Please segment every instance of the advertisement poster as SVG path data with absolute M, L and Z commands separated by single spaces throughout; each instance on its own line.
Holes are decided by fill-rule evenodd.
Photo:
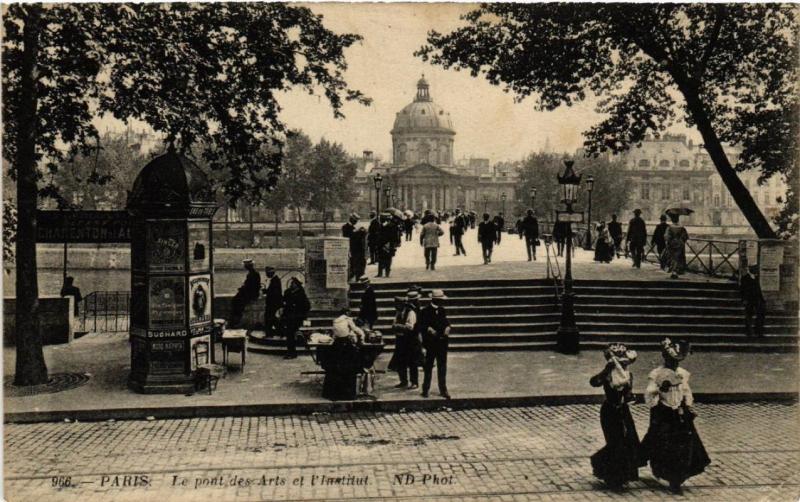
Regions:
M 345 239 L 325 239 L 324 244 L 325 274 L 325 285 L 327 289 L 346 289 L 348 286 L 349 241 Z
M 165 277 L 161 278 L 151 278 L 149 297 L 149 327 L 154 329 L 172 327 L 179 327 L 183 325 L 184 321 L 185 300 L 184 281 L 183 277 Z
M 761 244 L 760 259 L 760 283 L 762 291 L 780 291 L 780 266 L 783 260 L 783 248 L 782 243 L 776 242 L 763 241 Z
M 210 228 L 208 223 L 198 222 L 191 222 L 188 224 L 189 246 L 189 270 L 192 272 L 201 272 L 210 271 Z
M 211 279 L 209 275 L 190 277 L 189 284 L 188 308 L 189 316 L 189 324 L 195 324 L 205 323 L 211 321 Z
M 150 222 L 148 228 L 148 260 L 150 272 L 183 272 L 185 268 L 184 242 L 185 243 L 184 223 L 176 221 L 164 221 L 162 222 Z

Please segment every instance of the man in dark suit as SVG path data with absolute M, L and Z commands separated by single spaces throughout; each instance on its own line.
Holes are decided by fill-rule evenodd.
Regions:
M 617 220 L 617 215 L 612 213 L 612 220 L 607 225 L 607 229 L 610 236 L 614 244 L 614 251 L 618 259 L 620 256 L 620 252 L 623 235 L 621 224 Z
M 455 209 L 455 215 L 451 232 L 454 242 L 456 254 L 454 255 L 462 255 L 466 256 L 466 251 L 463 245 L 462 239 L 467 225 L 464 217 L 461 213 L 460 209 Z
M 283 310 L 281 319 L 287 346 L 287 354 L 283 359 L 293 359 L 297 357 L 296 350 L 296 334 L 300 329 L 307 317 L 310 310 L 310 303 L 301 282 L 296 276 L 289 280 L 289 286 L 283 296 Z
M 553 238 L 557 245 L 557 254 L 559 257 L 563 256 L 568 231 L 566 227 L 568 223 L 556 221 L 553 225 L 553 229 L 552 234 Z
M 377 251 L 378 267 L 378 272 L 377 277 L 382 277 L 385 273 L 385 277 L 389 277 L 391 272 L 391 267 L 393 259 L 400 241 L 396 226 L 392 219 L 391 214 L 385 213 L 381 215 L 381 224 L 378 235 L 378 247 Z
M 368 232 L 367 241 L 370 254 L 370 259 L 369 264 L 371 265 L 376 263 L 377 259 L 377 253 L 380 228 L 380 221 L 373 210 L 370 214 L 370 222 L 368 228 Z
M 366 269 L 367 235 L 367 230 L 362 226 L 354 230 L 350 238 L 350 273 L 352 278 L 356 280 L 364 274 Z
M 341 227 L 342 233 L 342 237 L 351 238 L 356 227 L 355 226 L 359 219 L 356 214 L 351 214 L 347 222 Z
M 501 243 L 502 233 L 505 228 L 505 223 L 504 216 L 501 211 L 497 216 L 494 217 L 493 222 L 496 230 L 496 234 L 495 243 L 499 245 Z
M 641 209 L 634 209 L 634 217 L 629 222 L 628 231 L 626 240 L 633 259 L 633 267 L 640 268 L 644 253 L 644 247 L 646 243 L 647 234 L 645 221 L 640 217 L 641 213 Z
M 231 317 L 229 325 L 233 328 L 240 327 L 245 308 L 250 303 L 256 300 L 260 294 L 261 286 L 260 275 L 255 269 L 252 259 L 245 259 L 243 262 L 244 267 L 247 271 L 247 275 L 244 283 L 238 290 L 231 302 Z
M 479 224 L 477 236 L 478 240 L 481 244 L 484 262 L 484 264 L 488 264 L 491 262 L 491 258 L 493 247 L 497 237 L 497 231 L 493 222 L 489 220 L 490 215 L 487 213 L 483 213 L 483 221 Z
M 538 221 L 534 213 L 533 209 L 528 209 L 525 216 L 520 225 L 520 229 L 525 238 L 528 257 L 528 261 L 536 260 L 536 247 L 538 244 L 539 232 Z
M 366 276 L 359 277 L 359 282 L 364 285 L 365 288 L 362 294 L 361 299 L 359 315 L 359 319 L 363 320 L 368 325 L 371 330 L 377 321 L 378 317 L 378 312 L 375 292 L 373 287 L 370 283 L 370 279 Z
M 265 295 L 265 314 L 264 323 L 266 336 L 276 336 L 276 326 L 277 322 L 276 315 L 282 304 L 282 287 L 280 279 L 276 274 L 274 267 L 267 266 L 264 270 L 269 281 L 267 287 L 262 290 Z
M 428 397 L 432 379 L 432 370 L 435 362 L 437 369 L 437 379 L 440 395 L 446 399 L 450 399 L 446 382 L 448 345 L 451 326 L 447 319 L 445 310 L 441 304 L 446 299 L 443 290 L 432 290 L 430 304 L 421 311 L 420 318 L 420 328 L 423 338 L 423 343 L 426 353 L 423 367 L 424 375 L 422 390 L 422 397 Z
M 664 253 L 666 246 L 666 242 L 665 238 L 666 232 L 669 226 L 666 221 L 667 219 L 666 215 L 661 214 L 660 222 L 654 229 L 651 240 L 651 245 L 655 246 L 658 256 L 660 266 L 662 270 L 666 268 L 666 261 Z
M 757 273 L 759 268 L 756 266 L 750 266 L 746 275 L 742 277 L 740 285 L 740 294 L 745 307 L 745 323 L 748 336 L 764 336 L 764 327 L 766 311 L 766 307 Z M 755 332 L 753 331 L 752 320 L 754 314 L 756 318 Z

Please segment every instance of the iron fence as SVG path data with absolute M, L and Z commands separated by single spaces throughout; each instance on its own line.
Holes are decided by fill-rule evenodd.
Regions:
M 89 332 L 128 332 L 130 323 L 130 291 L 94 291 L 85 296 L 81 304 L 80 321 L 82 331 Z

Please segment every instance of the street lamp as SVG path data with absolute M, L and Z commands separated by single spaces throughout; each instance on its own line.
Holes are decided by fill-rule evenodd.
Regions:
M 591 250 L 592 238 L 591 240 L 592 204 L 592 193 L 594 180 L 592 175 L 588 175 L 586 180 L 588 196 L 588 211 L 586 227 L 586 236 L 584 244 L 584 250 Z
M 505 192 L 504 191 L 501 195 L 502 205 L 502 214 L 505 214 L 505 205 L 506 197 L 507 197 Z
M 564 292 L 562 296 L 562 309 L 560 323 L 557 333 L 557 347 L 559 351 L 566 354 L 577 354 L 579 350 L 579 333 L 575 322 L 574 307 L 574 294 L 572 289 L 573 283 L 571 266 L 572 246 L 572 231 L 571 224 L 575 214 L 582 217 L 582 213 L 574 213 L 572 206 L 577 199 L 577 193 L 581 180 L 581 175 L 576 175 L 573 169 L 574 161 L 564 160 L 565 170 L 563 175 L 557 176 L 558 182 L 563 188 L 563 201 L 566 206 L 566 211 L 557 211 L 557 221 L 567 222 L 566 233 L 567 238 L 566 245 L 566 269 L 564 281 Z
M 484 209 L 483 207 L 484 213 L 486 213 L 487 209 L 488 196 L 485 194 L 483 195 Z
M 373 179 L 374 185 L 376 192 L 376 215 L 380 216 L 380 195 L 381 187 L 383 179 L 380 173 L 377 173 Z
M 386 204 L 388 208 L 391 202 L 391 196 L 392 188 L 391 186 L 387 186 L 384 190 L 384 191 L 386 198 Z
M 531 203 L 531 209 L 535 209 L 535 206 L 536 188 L 532 186 L 529 191 Z

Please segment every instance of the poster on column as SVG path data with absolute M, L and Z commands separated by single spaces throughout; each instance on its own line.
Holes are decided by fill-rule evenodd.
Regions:
M 761 241 L 760 260 L 759 267 L 760 283 L 762 291 L 767 292 L 780 291 L 780 266 L 783 260 L 783 245 L 781 242 L 769 241 Z
M 150 221 L 147 228 L 148 267 L 150 272 L 183 272 L 185 268 L 185 224 L 180 221 Z
M 331 289 L 346 289 L 348 286 L 348 273 L 349 241 L 346 239 L 325 239 L 323 251 L 325 263 L 325 271 L 326 275 L 325 282 L 326 288 Z
M 190 277 L 189 282 L 189 294 L 187 298 L 188 302 L 189 321 L 190 325 L 206 323 L 211 321 L 211 309 L 212 305 L 211 298 L 211 279 L 209 275 Z
M 149 325 L 150 329 L 178 328 L 183 326 L 184 320 L 185 300 L 184 277 L 155 277 L 150 279 L 149 306 Z

